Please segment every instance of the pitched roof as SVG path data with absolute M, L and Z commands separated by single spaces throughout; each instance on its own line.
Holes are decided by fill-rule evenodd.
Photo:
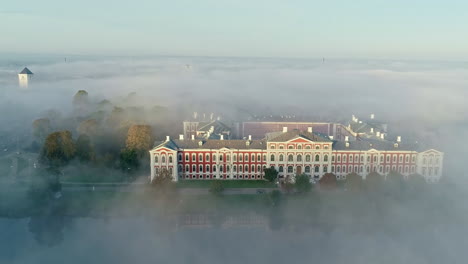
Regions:
M 184 140 L 174 139 L 168 141 L 155 143 L 155 148 L 162 147 L 166 147 L 174 150 L 181 149 L 219 149 L 223 148 L 234 149 L 266 149 L 266 140 L 249 140 L 251 141 L 243 140 Z M 202 143 L 200 146 L 200 141 Z M 246 143 L 249 142 L 249 144 Z
M 320 142 L 331 142 L 331 140 L 325 135 L 318 133 L 314 133 L 316 132 L 311 133 L 306 131 L 302 131 L 295 129 L 294 130 L 286 132 L 281 132 L 269 133 L 266 137 L 268 141 L 275 142 L 284 142 L 300 137 L 311 141 Z
M 34 74 L 26 67 L 19 73 L 22 74 Z

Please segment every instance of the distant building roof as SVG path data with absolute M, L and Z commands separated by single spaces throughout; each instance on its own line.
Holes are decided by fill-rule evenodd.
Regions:
M 396 151 L 400 150 L 405 151 L 417 151 L 421 149 L 420 145 L 416 143 L 398 142 L 399 143 L 386 140 L 381 140 L 365 139 L 367 140 L 353 141 L 346 142 L 344 141 L 335 141 L 332 147 L 333 150 L 352 150 L 367 151 L 371 149 L 382 151 Z M 346 143 L 350 144 L 347 148 Z
M 183 140 L 177 139 L 167 141 L 163 142 L 155 142 L 156 147 L 160 147 L 163 146 L 174 150 L 181 149 L 219 149 L 223 148 L 236 149 L 266 149 L 266 142 L 263 140 L 252 140 L 248 141 L 244 140 L 195 140 L 185 139 Z
M 291 130 L 293 131 L 283 132 L 278 132 L 268 133 L 266 137 L 268 141 L 275 142 L 283 142 L 291 140 L 298 137 L 301 137 L 311 141 L 320 142 L 330 142 L 330 141 L 326 135 L 319 133 L 314 133 L 316 132 L 311 133 L 306 131 L 302 131 L 295 129 Z
M 26 67 L 19 73 L 22 74 L 34 74 Z

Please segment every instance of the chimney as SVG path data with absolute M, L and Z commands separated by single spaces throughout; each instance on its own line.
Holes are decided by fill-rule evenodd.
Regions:
M 249 146 L 250 145 L 250 141 L 246 141 L 246 146 Z
M 252 140 L 252 136 L 250 135 L 248 135 L 248 140 L 251 141 Z
M 283 133 L 287 132 L 288 130 L 288 128 L 287 127 L 283 127 Z
M 348 142 L 349 140 L 349 136 L 345 136 L 345 141 Z
M 203 144 L 202 140 L 201 142 L 200 140 L 198 143 L 199 146 L 202 146 Z
M 184 140 L 184 135 L 180 134 L 182 135 L 179 135 L 179 140 Z
M 349 144 L 350 144 L 347 140 L 345 144 L 346 148 L 349 148 Z
M 375 117 L 374 113 L 373 115 L 372 113 L 370 116 L 371 119 L 374 119 Z
M 312 127 L 308 127 L 307 130 L 307 132 L 312 133 L 313 132 L 313 128 Z
M 170 141 L 170 136 L 166 136 L 166 141 Z
M 374 133 L 374 128 L 371 128 L 370 131 L 370 133 Z
M 401 142 L 401 136 L 397 136 L 397 142 Z
M 329 139 L 332 140 L 334 139 L 334 136 L 329 136 Z
M 380 137 L 380 132 L 378 130 L 376 133 L 377 138 L 378 137 Z
M 384 133 L 383 133 L 380 135 L 382 140 L 383 138 L 384 140 Z
M 191 140 L 195 140 L 195 135 L 192 134 L 191 136 Z
M 220 136 L 220 140 L 224 140 L 224 135 L 222 133 Z

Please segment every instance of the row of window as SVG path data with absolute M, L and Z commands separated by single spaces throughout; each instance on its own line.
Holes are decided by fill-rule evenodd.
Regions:
M 186 165 L 185 168 L 184 172 L 187 173 L 215 173 L 218 171 L 222 173 L 227 173 L 231 172 L 231 168 L 234 173 L 240 172 L 253 173 L 263 173 L 263 170 L 267 167 L 263 166 L 263 167 L 259 165 L 251 165 L 239 166 L 233 165 L 232 167 L 228 165 L 208 165 L 204 166 L 202 165 L 196 166 L 198 165 L 191 165 L 193 166 Z M 179 172 L 182 172 L 182 165 L 179 165 L 178 168 Z
M 411 168 L 408 166 L 402 167 L 404 166 L 394 166 L 390 167 L 389 165 L 385 166 L 375 166 L 372 168 L 372 172 L 377 172 L 377 168 L 378 168 L 378 172 L 382 174 L 384 173 L 389 174 L 390 170 L 399 172 L 400 173 L 415 173 L 415 166 L 411 166 Z M 343 165 L 341 166 L 332 166 L 332 172 L 341 173 L 362 173 L 365 167 L 361 166 L 347 166 Z M 366 173 L 370 173 L 371 172 L 371 168 L 370 166 L 366 166 Z
M 294 155 L 290 154 L 289 156 L 288 154 L 288 162 L 294 162 L 292 161 L 303 162 L 302 155 Z M 307 162 L 311 162 L 311 155 L 305 155 L 305 161 Z M 278 161 L 284 161 L 284 156 L 285 155 L 282 154 L 278 155 Z M 320 162 L 320 155 L 316 154 L 313 161 Z M 270 161 L 273 162 L 275 161 L 276 157 L 273 153 L 270 157 Z M 328 162 L 328 156 L 326 153 L 323 158 L 323 160 L 324 162 Z
M 161 155 L 161 163 L 166 163 L 166 155 Z M 155 155 L 154 158 L 155 163 L 159 163 L 159 155 Z M 169 155 L 168 157 L 168 161 L 169 163 L 173 163 L 173 159 L 172 155 Z
M 427 168 L 423 167 L 422 170 L 422 175 L 425 176 L 434 176 L 439 174 L 439 169 L 438 167 L 432 168 Z
M 305 166 L 304 171 L 304 173 L 308 174 L 311 173 L 311 166 Z M 285 173 L 294 173 L 294 167 L 292 166 L 287 166 L 287 172 Z M 320 171 L 320 166 L 314 166 L 314 173 L 319 173 Z M 284 173 L 284 168 L 283 166 L 279 166 L 278 168 L 278 172 L 280 173 Z M 323 172 L 326 173 L 328 172 L 328 167 L 326 166 L 323 167 Z
M 221 179 L 225 178 L 227 179 L 231 179 L 231 175 L 222 176 L 220 175 L 185 175 L 180 177 L 187 179 Z M 232 179 L 252 179 L 250 180 L 259 179 L 263 179 L 263 176 L 261 175 L 232 175 Z
M 406 163 L 410 163 L 410 157 L 412 162 L 414 163 L 416 159 L 416 155 L 406 154 L 408 155 L 399 154 L 401 155 L 393 154 L 387 154 L 385 159 L 383 155 L 382 156 L 381 154 L 379 159 L 377 155 L 373 155 L 372 159 L 371 156 L 367 156 L 367 162 L 369 163 L 372 161 L 377 164 L 378 158 L 382 164 L 384 161 L 388 163 L 392 160 L 393 163 L 396 163 L 397 161 L 401 163 L 403 162 L 403 159 Z M 333 155 L 332 158 L 332 162 L 335 162 L 335 160 L 338 162 L 359 162 L 363 163 L 364 161 L 364 155 L 352 154 L 341 154 L 343 155 L 337 154 L 339 155 Z
M 423 159 L 423 164 L 439 164 L 439 156 L 435 156 L 435 157 L 432 155 L 428 156 L 430 157 L 424 156 Z M 435 161 L 435 163 L 432 162 Z
M 312 146 L 310 145 L 305 145 L 304 148 L 302 144 L 298 144 L 296 145 L 289 145 L 288 144 L 287 149 L 312 149 Z M 274 144 L 270 144 L 269 147 L 269 149 L 276 149 L 276 145 Z M 317 150 L 321 149 L 321 146 L 319 145 L 315 145 L 315 149 Z M 281 144 L 278 147 L 278 149 L 284 149 L 285 146 Z M 329 147 L 328 145 L 324 145 L 324 147 L 322 147 L 326 150 L 330 148 Z
M 211 154 L 202 155 L 204 154 L 198 154 L 198 160 L 196 154 L 191 154 L 191 161 L 194 162 L 198 161 L 201 162 L 217 161 L 218 159 L 220 162 L 227 161 L 225 162 L 230 162 L 231 160 L 231 155 L 229 154 L 224 155 L 222 154 L 218 155 L 214 154 L 210 155 Z M 263 161 L 262 159 L 262 155 L 258 154 L 250 154 L 252 155 L 247 154 L 243 155 L 241 154 L 237 155 L 236 154 L 232 155 L 232 157 L 233 162 L 241 161 L 240 162 L 244 161 L 246 162 L 250 161 L 253 162 L 257 162 L 266 161 L 266 155 L 263 155 Z M 190 155 L 186 153 L 185 156 L 185 161 L 188 162 L 190 161 Z M 179 154 L 179 161 L 182 161 L 182 154 Z

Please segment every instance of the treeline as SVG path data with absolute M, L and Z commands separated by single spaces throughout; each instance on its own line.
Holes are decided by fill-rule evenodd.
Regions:
M 80 89 L 72 99 L 73 111 L 70 116 L 64 117 L 60 112 L 53 110 L 49 111 L 41 118 L 34 120 L 32 124 L 33 141 L 31 149 L 40 153 L 40 161 L 44 166 L 61 167 L 75 161 L 94 166 L 100 166 L 115 169 L 119 169 L 128 173 L 133 174 L 147 169 L 149 160 L 148 153 L 152 146 L 155 138 L 161 138 L 166 134 L 176 134 L 178 129 L 172 122 L 177 122 L 180 127 L 180 122 L 170 114 L 167 108 L 157 105 L 147 108 L 138 105 L 138 98 L 136 93 L 131 93 L 117 104 L 115 104 L 108 100 L 102 100 L 98 102 L 93 102 L 86 91 Z

